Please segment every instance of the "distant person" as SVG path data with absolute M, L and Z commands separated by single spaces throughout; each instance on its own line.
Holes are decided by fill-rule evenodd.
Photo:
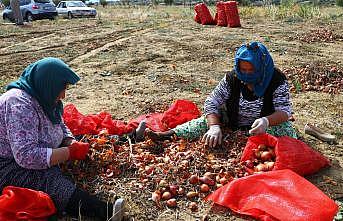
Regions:
M 234 60 L 234 69 L 227 74 L 223 78 L 205 101 L 204 108 L 204 115 L 201 117 L 180 125 L 173 129 L 166 132 L 159 132 L 147 131 L 147 135 L 154 140 L 162 140 L 174 135 L 189 139 L 198 138 L 203 135 L 202 141 L 208 146 L 213 147 L 221 144 L 223 136 L 222 133 L 222 127 L 228 127 L 234 130 L 249 130 L 250 134 L 255 135 L 267 133 L 277 136 L 283 136 L 285 135 L 296 138 L 296 133 L 292 125 L 289 120 L 291 116 L 292 110 L 290 99 L 289 85 L 284 74 L 275 66 L 272 58 L 266 47 L 261 42 L 250 42 L 252 43 L 242 45 L 236 52 Z
M 12 10 L 13 16 L 14 16 L 16 25 L 24 25 L 23 17 L 20 9 L 20 0 L 10 0 L 10 5 Z
M 44 58 L 26 67 L 18 81 L 9 84 L 5 93 L 0 96 L 0 191 L 8 185 L 27 188 L 45 192 L 51 197 L 59 213 L 65 212 L 71 216 L 78 217 L 79 215 L 98 218 L 103 221 L 113 216 L 112 220 L 121 221 L 124 213 L 124 201 L 121 197 L 113 204 L 102 201 L 79 188 L 62 174 L 58 164 L 70 160 L 84 160 L 89 150 L 89 144 L 76 141 L 62 120 L 63 106 L 61 100 L 65 98 L 65 93 L 68 86 L 79 81 L 79 77 L 61 60 L 54 58 Z

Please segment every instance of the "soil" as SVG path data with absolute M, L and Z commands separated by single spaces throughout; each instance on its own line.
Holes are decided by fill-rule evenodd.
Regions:
M 41 58 L 49 56 L 61 58 L 80 75 L 82 81 L 68 90 L 65 103 L 72 103 L 84 114 L 95 113 L 103 110 L 112 114 L 115 119 L 128 120 L 146 113 L 165 111 L 174 100 L 182 98 L 194 101 L 201 110 L 207 96 L 227 71 L 233 68 L 234 50 L 244 42 L 252 40 L 262 40 L 269 49 L 277 66 L 282 69 L 287 69 L 315 65 L 320 68 L 336 68 L 342 72 L 343 50 L 342 38 L 338 37 L 331 38 L 327 41 L 302 40 L 323 27 L 335 36 L 343 36 L 343 25 L 342 18 L 313 21 L 277 21 L 266 18 L 241 17 L 242 28 L 229 28 L 213 26 L 203 26 L 193 22 L 193 10 L 182 7 L 112 7 L 102 8 L 98 7 L 99 17 L 95 19 L 64 19 L 36 21 L 22 28 L 0 22 L 0 86 L 4 86 L 9 82 L 16 79 L 27 65 Z M 343 89 L 339 88 L 338 92 L 334 93 L 292 91 L 292 100 L 295 120 L 294 124 L 305 142 L 331 160 L 332 166 L 306 178 L 333 199 L 343 198 Z M 209 210 L 209 206 L 203 203 L 198 213 L 192 213 L 186 209 L 166 210 L 151 209 L 154 205 L 145 198 L 135 200 L 128 195 L 128 204 L 136 220 L 198 220 Z M 329 144 L 304 134 L 303 129 L 306 123 L 314 124 L 337 137 L 337 143 Z M 219 213 L 209 213 L 210 220 L 243 220 L 227 210 L 222 209 Z M 146 210 L 155 215 L 140 214 Z

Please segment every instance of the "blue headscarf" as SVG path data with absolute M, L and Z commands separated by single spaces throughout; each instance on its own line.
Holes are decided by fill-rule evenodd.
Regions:
M 45 58 L 38 61 L 27 66 L 18 80 L 13 82 L 8 85 L 6 89 L 8 90 L 13 88 L 17 88 L 23 90 L 29 94 L 36 99 L 49 119 L 50 119 L 53 124 L 58 124 L 62 122 L 63 105 L 61 101 L 56 102 L 58 95 L 65 89 L 67 84 L 75 84 L 80 79 L 77 74 L 68 67 L 62 60 L 55 58 Z
M 252 43 L 242 45 L 237 51 L 235 57 L 235 66 L 234 68 L 238 78 L 242 81 L 248 83 L 252 83 L 254 86 L 254 93 L 259 97 L 263 96 L 273 76 L 274 72 L 274 63 L 272 58 L 266 47 L 260 42 L 253 41 Z M 242 73 L 239 68 L 239 60 L 250 62 L 254 67 L 254 73 L 250 74 Z

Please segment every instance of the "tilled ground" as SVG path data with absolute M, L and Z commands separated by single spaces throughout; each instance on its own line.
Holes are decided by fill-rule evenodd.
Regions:
M 193 11 L 188 8 L 175 7 L 110 8 L 98 8 L 100 15 L 98 19 L 59 19 L 55 21 L 35 21 L 31 26 L 20 28 L 0 22 L 0 85 L 3 86 L 12 80 L 16 79 L 28 64 L 41 58 L 49 56 L 59 57 L 68 63 L 83 79 L 68 91 L 66 102 L 73 102 L 82 113 L 93 113 L 103 110 L 110 112 L 117 119 L 128 120 L 144 113 L 162 112 L 176 99 L 188 99 L 194 101 L 201 108 L 206 97 L 228 70 L 232 68 L 235 49 L 243 42 L 251 40 L 261 40 L 268 46 L 277 65 L 287 73 L 292 91 L 292 98 L 296 121 L 294 125 L 304 137 L 305 141 L 332 161 L 332 167 L 307 178 L 332 198 L 342 197 L 343 191 L 343 159 L 342 128 L 343 110 L 342 81 L 343 21 L 339 20 L 293 22 L 275 21 L 265 18 L 241 18 L 243 28 L 234 29 L 212 26 L 201 26 L 192 21 Z M 92 191 L 107 199 L 117 193 L 128 198 L 131 213 L 138 220 L 192 220 L 199 219 L 209 211 L 209 206 L 199 199 L 199 212 L 191 212 L 183 202 L 177 210 L 159 209 L 147 198 L 154 188 L 147 188 L 144 194 L 132 184 L 132 193 L 122 187 L 135 181 L 128 170 L 125 176 L 113 176 L 108 183 L 100 174 Z M 302 129 L 306 123 L 313 123 L 337 136 L 338 144 L 330 145 L 303 134 Z M 241 220 L 226 210 L 221 210 L 220 215 L 209 213 L 210 220 Z M 84 181 L 85 187 L 90 184 Z

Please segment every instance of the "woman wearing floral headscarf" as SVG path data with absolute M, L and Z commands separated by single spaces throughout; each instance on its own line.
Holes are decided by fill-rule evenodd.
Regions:
M 61 60 L 54 58 L 45 58 L 30 65 L 24 70 L 20 78 L 7 86 L 7 92 L 0 96 L 0 191 L 7 186 L 17 186 L 45 192 L 50 196 L 59 212 L 65 212 L 73 217 L 80 215 L 100 218 L 102 220 L 106 220 L 113 215 L 112 220 L 121 220 L 123 213 L 123 199 L 118 199 L 114 205 L 101 201 L 76 187 L 74 183 L 62 175 L 58 164 L 70 160 L 81 160 L 85 158 L 89 148 L 89 144 L 75 141 L 69 130 L 62 121 L 63 106 L 61 101 L 65 96 L 67 85 L 74 84 L 79 81 L 79 77 Z
M 244 130 L 248 129 L 250 134 L 256 135 L 261 134 L 266 132 L 276 136 L 280 136 L 287 135 L 296 138 L 296 134 L 291 124 L 288 120 L 291 115 L 292 111 L 290 100 L 289 87 L 285 75 L 278 69 L 274 65 L 273 59 L 265 46 L 259 42 L 250 42 L 252 43 L 243 45 L 236 51 L 234 69 L 223 78 L 205 101 L 204 110 L 204 116 L 186 123 L 166 132 L 152 132 L 150 131 L 146 134 L 153 139 L 164 139 L 174 134 L 179 137 L 190 138 L 195 138 L 204 135 L 202 140 L 211 147 L 221 144 L 222 138 L 221 126 L 227 126 L 234 130 L 240 129 Z M 221 111 L 222 107 L 226 108 L 225 112 Z

